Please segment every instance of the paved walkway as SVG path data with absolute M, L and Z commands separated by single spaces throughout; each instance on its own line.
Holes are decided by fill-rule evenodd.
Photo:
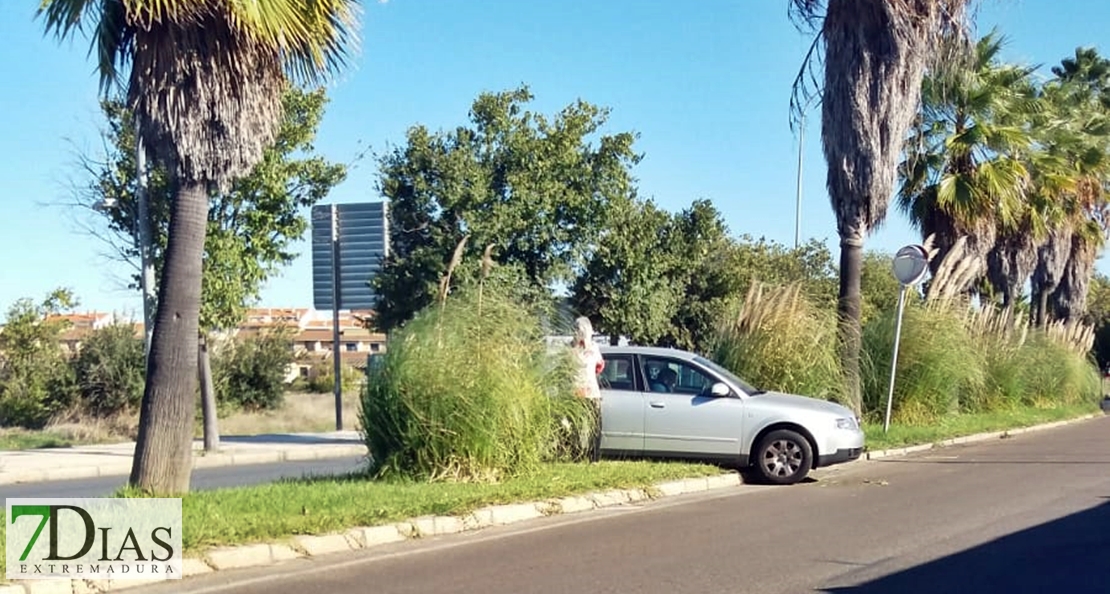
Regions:
M 203 440 L 194 441 L 194 468 L 256 464 L 323 459 L 365 455 L 366 448 L 356 431 L 343 431 L 339 432 L 308 434 L 281 434 L 246 436 L 221 436 L 220 452 L 211 454 L 203 453 Z M 51 448 L 0 452 L 0 484 L 30 483 L 105 476 L 125 476 L 130 473 L 135 444 L 129 442 L 120 444 Z

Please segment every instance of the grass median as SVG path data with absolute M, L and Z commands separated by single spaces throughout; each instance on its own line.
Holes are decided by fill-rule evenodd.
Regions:
M 528 502 L 618 488 L 641 488 L 663 481 L 720 474 L 722 470 L 714 465 L 633 461 L 605 461 L 595 464 L 564 463 L 543 465 L 535 473 L 497 483 L 474 483 L 379 481 L 356 475 L 335 477 L 308 477 L 259 486 L 193 492 L 183 498 L 183 543 L 187 556 L 215 546 L 278 541 L 295 535 L 324 534 L 354 527 L 382 525 L 424 515 L 460 515 L 488 505 Z M 4 566 L 3 543 L 5 522 L 0 528 L 0 582 Z
M 884 433 L 882 423 L 866 423 L 864 427 L 866 435 L 866 450 L 872 451 L 936 443 L 949 439 L 983 433 L 1022 428 L 1041 424 L 1074 419 L 1090 414 L 1100 413 L 1099 407 L 1089 405 L 1061 405 L 1047 408 L 1019 407 L 1011 410 L 946 416 L 926 425 L 891 425 L 889 432 Z
M 258 487 L 193 493 L 183 501 L 184 527 L 183 543 L 187 552 L 195 552 L 211 546 L 269 541 L 300 534 L 322 534 L 360 526 L 382 525 L 424 515 L 461 515 L 487 505 L 517 503 L 580 494 L 602 489 L 646 487 L 660 481 L 720 474 L 722 469 L 711 465 L 630 461 L 607 461 L 596 464 L 555 464 L 543 466 L 537 473 L 496 483 L 471 483 L 376 481 L 361 477 L 300 479 Z

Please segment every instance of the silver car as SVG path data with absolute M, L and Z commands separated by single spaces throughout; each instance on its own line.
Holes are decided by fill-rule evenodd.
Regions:
M 716 363 L 695 354 L 677 349 L 620 346 L 600 347 L 606 364 L 600 379 L 602 391 L 602 426 L 601 455 L 608 457 L 655 457 L 706 460 L 756 471 L 763 480 L 775 484 L 793 484 L 805 478 L 811 469 L 855 460 L 861 456 L 865 438 L 859 422 L 852 411 L 834 402 L 756 389 Z

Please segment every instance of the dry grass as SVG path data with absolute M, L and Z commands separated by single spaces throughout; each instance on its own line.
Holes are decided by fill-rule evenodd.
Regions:
M 250 435 L 270 433 L 323 432 L 335 430 L 335 418 L 334 395 L 323 394 L 291 392 L 286 395 L 284 406 L 279 410 L 260 413 L 235 412 L 219 420 L 219 428 L 221 435 Z M 343 417 L 345 429 L 359 430 L 359 397 L 357 393 L 348 392 L 343 395 Z M 202 435 L 198 424 L 198 436 Z
M 72 443 L 103 443 L 123 441 L 130 441 L 136 439 L 138 431 L 138 412 L 102 418 L 93 417 L 83 414 L 71 414 L 57 417 L 46 427 L 45 431 L 61 436 Z
M 79 414 L 69 414 L 58 417 L 40 431 L 13 428 L 0 428 L 0 450 L 15 450 L 126 442 L 136 440 L 139 414 L 133 413 L 109 418 L 97 418 Z M 276 411 L 258 413 L 234 412 L 219 420 L 220 435 L 252 435 L 274 433 L 310 433 L 334 431 L 334 397 L 330 394 L 292 392 L 286 395 L 284 407 Z M 346 393 L 343 399 L 343 416 L 345 429 L 360 430 L 358 393 Z M 202 420 L 198 414 L 196 436 L 202 437 Z

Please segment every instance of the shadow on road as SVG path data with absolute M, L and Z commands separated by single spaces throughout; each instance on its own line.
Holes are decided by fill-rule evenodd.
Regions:
M 820 589 L 821 592 L 863 594 L 1000 593 L 1030 592 L 1089 593 L 1110 591 L 1110 502 L 1104 502 L 1095 507 L 991 541 L 982 545 L 921 565 L 855 586 Z

